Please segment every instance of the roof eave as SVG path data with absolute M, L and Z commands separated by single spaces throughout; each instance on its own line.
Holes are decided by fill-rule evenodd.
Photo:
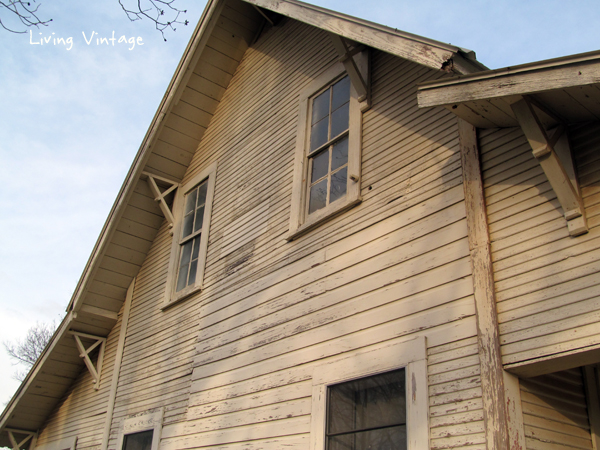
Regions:
M 600 83 L 600 51 L 574 55 L 477 73 L 440 80 L 422 83 L 418 88 L 418 101 L 420 107 L 442 106 L 465 102 L 529 94 L 551 90 L 596 83 Z
M 143 170 L 155 138 L 159 133 L 163 120 L 181 95 L 180 87 L 189 76 L 193 67 L 193 60 L 203 35 L 203 29 L 207 26 L 218 7 L 224 4 L 225 0 L 209 0 L 192 36 L 195 36 L 188 44 L 159 106 L 141 144 L 105 223 L 68 306 L 66 311 L 77 310 L 78 304 L 82 299 L 86 284 L 93 274 L 95 265 L 101 256 L 103 248 L 109 240 L 116 226 L 123 209 L 132 193 L 133 189 Z
M 249 3 L 347 38 L 437 70 L 448 70 L 449 65 L 453 58 L 462 58 L 473 61 L 474 52 L 427 38 L 402 31 L 296 0 L 243 0 Z M 485 66 L 476 61 L 471 66 L 470 73 L 475 70 L 485 70 Z

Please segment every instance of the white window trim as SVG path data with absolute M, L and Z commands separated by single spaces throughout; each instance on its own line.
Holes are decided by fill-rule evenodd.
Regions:
M 58 441 L 51 442 L 40 446 L 35 446 L 35 450 L 76 450 L 77 436 L 74 437 L 71 437 L 62 439 Z
M 153 430 L 153 434 L 151 450 L 158 450 L 161 436 L 164 409 L 163 407 L 141 413 L 126 416 L 122 421 L 119 434 L 118 443 L 116 450 L 122 450 L 124 440 L 124 436 L 145 431 Z
M 174 201 L 174 213 L 175 223 L 173 231 L 173 238 L 169 264 L 168 275 L 166 284 L 164 308 L 182 300 L 202 289 L 208 245 L 212 208 L 216 179 L 217 162 L 215 162 L 180 187 L 177 192 Z M 181 250 L 180 239 L 185 195 L 207 178 L 208 180 L 206 199 L 200 245 L 197 271 L 195 283 L 190 285 L 176 293 L 176 282 L 178 273 L 180 252 Z
M 345 68 L 342 62 L 337 62 L 308 85 L 300 94 L 299 100 L 300 104 L 298 119 L 298 130 L 296 143 L 290 223 L 287 240 L 292 240 L 321 223 L 361 202 L 360 196 L 362 127 L 362 113 L 369 105 L 368 99 L 362 102 L 358 102 L 358 95 L 355 87 L 351 82 L 348 138 L 349 142 L 348 155 L 348 176 L 346 196 L 309 215 L 307 211 L 308 193 L 308 159 L 307 155 L 310 138 L 310 123 L 309 116 L 311 99 L 324 88 L 335 81 L 346 73 Z M 355 61 L 365 80 L 368 80 L 369 70 L 369 54 L 366 50 L 355 56 Z
M 407 433 L 407 450 L 421 450 L 429 448 L 427 360 L 426 353 L 426 338 L 421 336 L 409 341 L 390 344 L 374 350 L 359 352 L 315 367 L 313 374 L 312 407 L 310 441 L 310 450 L 325 450 L 326 435 L 327 388 L 331 385 L 362 378 L 402 368 L 406 369 Z

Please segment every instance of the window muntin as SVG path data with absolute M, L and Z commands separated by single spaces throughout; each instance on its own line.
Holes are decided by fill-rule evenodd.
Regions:
M 202 234 L 208 184 L 207 179 L 185 195 L 185 205 L 182 229 L 182 235 L 180 241 L 181 248 L 176 288 L 177 293 L 186 287 L 194 284 L 196 280 L 200 245 Z
M 328 391 L 328 401 L 326 435 L 326 450 L 366 450 L 370 449 L 387 450 L 405 450 L 407 446 L 406 425 L 406 399 L 405 368 L 393 371 L 329 386 Z

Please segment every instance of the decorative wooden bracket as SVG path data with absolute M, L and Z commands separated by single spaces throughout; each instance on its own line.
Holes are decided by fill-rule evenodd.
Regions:
M 340 56 L 340 62 L 342 62 L 350 78 L 351 82 L 357 93 L 359 102 L 363 112 L 370 107 L 370 98 L 368 56 L 364 50 L 364 46 L 355 46 L 351 49 L 346 40 L 342 37 L 336 34 L 330 33 L 331 40 L 336 50 Z M 359 61 L 355 60 L 355 55 L 359 55 Z
M 155 196 L 155 201 L 157 201 L 165 217 L 170 224 L 171 232 L 174 225 L 174 217 L 165 199 L 165 197 L 179 187 L 179 183 L 175 181 L 146 172 L 142 172 L 142 176 L 146 177 L 151 190 Z M 162 193 L 157 182 L 157 181 L 168 186 Z
M 537 159 L 548 179 L 562 207 L 570 235 L 577 236 L 588 232 L 586 217 L 582 199 L 579 190 L 567 137 L 563 126 L 557 127 L 551 137 L 548 137 L 547 131 L 543 125 L 530 99 L 523 97 L 511 105 L 513 111 L 532 149 L 533 156 Z
M 23 446 L 30 440 L 37 437 L 37 433 L 35 432 L 23 430 L 14 429 L 6 428 L 5 431 L 7 431 L 12 447 L 12 450 L 23 450 L 24 448 Z M 18 441 L 14 434 L 24 435 L 26 437 L 19 442 Z
M 106 338 L 73 331 L 69 331 L 74 338 L 77 346 L 80 352 L 80 356 L 84 361 L 93 379 L 95 386 L 93 387 L 97 390 L 99 389 L 100 379 L 102 369 L 103 359 L 106 342 Z M 89 356 L 91 352 L 98 347 L 100 346 L 96 365 L 95 367 Z M 95 341 L 91 346 L 86 349 L 80 338 L 90 339 Z

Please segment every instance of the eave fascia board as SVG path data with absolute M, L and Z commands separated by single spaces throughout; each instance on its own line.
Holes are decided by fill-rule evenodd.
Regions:
M 77 311 L 83 300 L 88 284 L 93 280 L 95 272 L 99 266 L 106 247 L 108 246 L 121 217 L 134 191 L 137 181 L 141 175 L 151 155 L 152 148 L 165 122 L 168 115 L 177 102 L 184 86 L 184 82 L 188 79 L 194 67 L 193 62 L 201 50 L 200 45 L 204 38 L 212 18 L 225 4 L 225 0 L 209 0 L 189 42 L 174 74 L 140 146 L 126 177 L 108 216 L 81 276 L 66 311 Z
M 516 66 L 498 69 L 440 80 L 425 82 L 418 86 L 418 107 L 446 106 L 458 103 L 504 97 L 524 95 L 577 86 L 600 83 L 600 51 L 596 51 Z
M 461 48 L 378 24 L 296 0 L 243 0 L 246 2 L 344 37 L 395 55 L 434 69 L 441 70 L 445 69 L 450 60 L 457 55 L 464 54 L 464 59 L 471 59 L 473 52 Z
M 7 405 L 0 417 L 0 431 L 6 427 L 7 422 L 10 418 L 19 402 L 26 393 L 28 389 L 35 380 L 36 376 L 42 369 L 45 363 L 61 338 L 68 332 L 71 327 L 76 315 L 73 313 L 68 313 L 54 333 L 49 342 L 15 393 Z

